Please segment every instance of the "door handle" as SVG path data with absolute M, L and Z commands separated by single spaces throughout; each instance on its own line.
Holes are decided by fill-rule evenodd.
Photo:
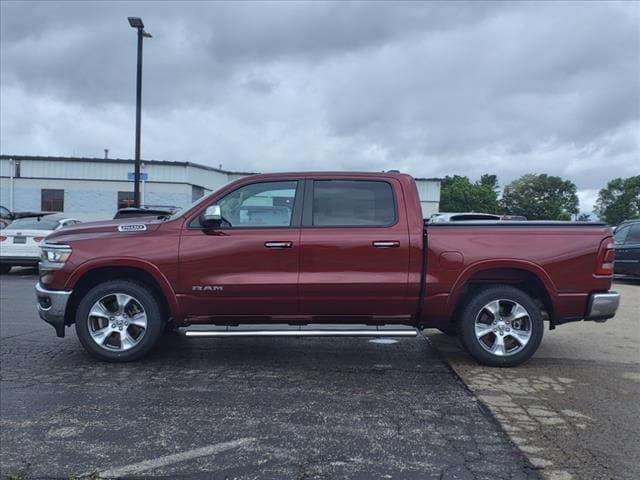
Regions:
M 376 248 L 397 248 L 401 245 L 399 241 L 375 241 L 371 244 Z
M 291 248 L 292 246 L 292 242 L 290 241 L 274 241 L 272 242 L 265 242 L 264 246 L 267 248 L 280 249 Z

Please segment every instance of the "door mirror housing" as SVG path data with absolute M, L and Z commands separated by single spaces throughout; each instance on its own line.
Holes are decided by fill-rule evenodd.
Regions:
M 220 226 L 222 221 L 221 209 L 219 205 L 211 205 L 205 209 L 205 211 L 202 216 L 201 221 L 203 227 L 208 228 L 216 228 Z

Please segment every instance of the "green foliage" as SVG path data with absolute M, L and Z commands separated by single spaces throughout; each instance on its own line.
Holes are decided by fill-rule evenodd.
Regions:
M 499 186 L 498 184 L 497 175 L 493 174 L 482 174 L 479 183 L 480 185 L 484 185 L 489 187 L 493 190 L 498 190 Z
M 441 188 L 440 211 L 447 212 L 468 212 L 499 213 L 499 205 L 496 192 L 493 188 L 497 188 L 497 177 L 494 175 L 483 175 L 483 177 L 493 177 L 493 180 L 486 183 L 479 182 L 473 183 L 465 176 L 454 175 L 445 177 L 441 184 Z
M 526 174 L 506 186 L 500 203 L 507 214 L 524 216 L 531 220 L 569 220 L 572 214 L 578 214 L 578 198 L 576 194 L 576 186 L 571 181 L 555 176 L 530 174 Z
M 612 225 L 616 225 L 624 220 L 636 218 L 640 218 L 640 175 L 624 179 L 620 178 L 616 178 L 607 183 L 607 187 L 600 190 L 597 202 L 594 209 L 595 213 L 603 220 Z

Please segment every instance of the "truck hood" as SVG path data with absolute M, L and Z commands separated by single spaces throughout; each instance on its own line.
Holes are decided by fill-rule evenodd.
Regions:
M 80 240 L 99 238 L 108 238 L 129 236 L 134 237 L 143 236 L 157 230 L 164 221 L 155 217 L 136 217 L 136 218 L 109 220 L 94 222 L 82 223 L 56 231 L 47 236 L 46 242 L 51 243 L 65 243 Z

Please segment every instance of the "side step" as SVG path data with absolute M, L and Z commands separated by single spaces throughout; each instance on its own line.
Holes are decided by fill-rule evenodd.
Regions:
M 190 337 L 301 337 L 305 336 L 310 337 L 414 337 L 418 335 L 418 330 L 411 328 L 358 328 L 354 329 L 346 328 L 321 328 L 307 329 L 298 327 L 289 329 L 285 328 L 275 329 L 245 329 L 233 327 L 234 328 L 222 329 L 200 330 L 183 329 L 179 330 L 182 335 Z

